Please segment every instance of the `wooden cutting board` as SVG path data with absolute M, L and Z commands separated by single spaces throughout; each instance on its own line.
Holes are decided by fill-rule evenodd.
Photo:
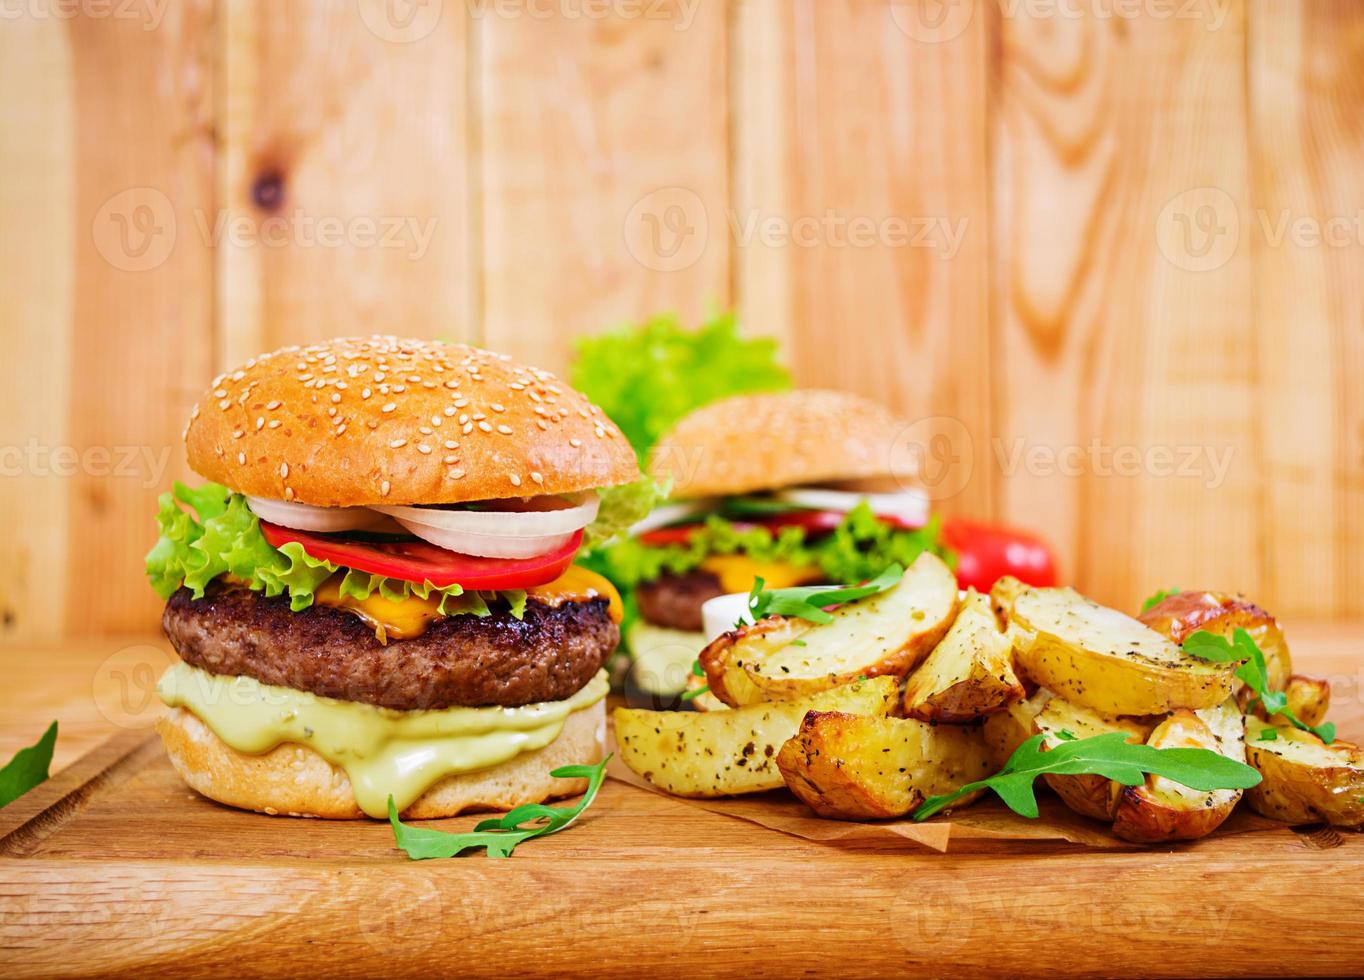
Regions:
M 727 975 L 1008 974 L 1192 976 L 1360 974 L 1364 958 L 1364 836 L 1319 829 L 1244 834 L 1143 852 L 1097 850 L 1068 844 L 967 841 L 946 855 L 884 842 L 813 843 L 612 781 L 579 825 L 562 834 L 527 844 L 506 862 L 478 856 L 412 863 L 395 849 L 385 823 L 287 820 L 233 811 L 199 798 L 180 783 L 146 729 L 129 729 L 104 743 L 0 813 L 0 976 L 203 975 L 547 974 L 648 975 L 663 971 Z M 1337 677 L 1337 696 L 1358 699 L 1359 660 L 1344 652 L 1300 663 Z M 1344 631 L 1320 648 L 1345 647 Z M 471 819 L 444 822 L 451 829 L 466 829 Z

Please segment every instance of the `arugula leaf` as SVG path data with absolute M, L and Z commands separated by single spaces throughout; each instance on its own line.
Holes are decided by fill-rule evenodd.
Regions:
M 1039 816 L 1033 783 L 1042 774 L 1074 775 L 1085 774 L 1100 775 L 1126 786 L 1139 786 L 1147 774 L 1161 775 L 1196 790 L 1243 789 L 1257 785 L 1262 778 L 1254 768 L 1211 750 L 1199 748 L 1160 748 L 1127 742 L 1128 732 L 1110 732 L 1082 739 L 1064 740 L 1045 752 L 1041 748 L 1046 736 L 1040 734 L 1032 736 L 1015 751 L 998 774 L 966 785 L 949 794 L 930 797 L 911 816 L 917 822 L 928 818 L 977 790 L 991 789 L 1015 812 L 1030 819 Z
M 764 580 L 756 577 L 746 605 L 755 623 L 769 614 L 799 617 L 815 623 L 831 623 L 834 617 L 825 611 L 824 607 L 862 599 L 888 590 L 900 581 L 905 569 L 900 564 L 892 564 L 864 585 L 840 588 L 814 587 L 796 587 L 766 591 Z
M 1299 720 L 1288 706 L 1286 692 L 1270 690 L 1266 663 L 1262 652 L 1251 635 L 1243 627 L 1234 630 L 1232 642 L 1208 631 L 1198 630 L 1186 637 L 1182 648 L 1192 655 L 1208 661 L 1221 663 L 1244 661 L 1234 674 L 1250 688 L 1255 697 L 1250 704 L 1257 701 L 1262 705 L 1267 716 L 1281 715 L 1299 729 L 1310 732 L 1329 745 L 1334 741 L 1336 728 L 1332 722 L 1312 727 Z
M 1159 590 L 1147 598 L 1143 603 L 1140 612 L 1145 613 L 1168 597 L 1178 594 L 1181 590 L 1177 587 L 1174 588 Z
M 606 766 L 612 756 L 608 756 L 596 765 L 574 765 L 557 768 L 549 774 L 555 778 L 588 779 L 588 787 L 580 801 L 572 807 L 553 807 L 539 803 L 522 805 L 501 816 L 480 821 L 472 832 L 458 833 L 408 826 L 401 822 L 392 795 L 388 800 L 389 817 L 396 845 L 413 860 L 454 857 L 467 850 L 483 848 L 489 858 L 509 858 L 518 845 L 528 840 L 562 831 L 574 822 L 592 803 L 604 779 Z
M 35 745 L 20 749 L 0 771 L 0 807 L 4 807 L 44 781 L 48 778 L 58 729 L 58 723 L 55 719 Z
M 1261 730 L 1257 738 L 1258 741 L 1275 741 L 1278 737 L 1277 732 L 1273 726 L 1267 726 Z
M 716 315 L 694 330 L 684 328 L 675 314 L 660 315 L 641 324 L 615 330 L 578 341 L 570 378 L 572 385 L 600 407 L 617 424 L 643 461 L 657 439 L 683 416 L 708 403 L 738 394 L 791 388 L 790 374 L 779 364 L 777 343 L 772 339 L 741 339 L 733 313 Z
M 705 685 L 697 688 L 689 689 L 680 695 L 680 700 L 685 701 L 690 701 L 704 694 L 709 692 L 709 686 Z

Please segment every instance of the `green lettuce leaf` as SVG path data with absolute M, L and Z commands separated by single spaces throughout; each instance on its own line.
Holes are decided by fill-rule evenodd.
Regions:
M 632 483 L 599 490 L 600 504 L 596 519 L 584 530 L 583 549 L 589 549 L 601 547 L 622 536 L 636 523 L 648 515 L 659 502 L 666 497 L 666 489 L 648 476 Z
M 777 561 L 818 567 L 831 584 L 853 584 L 873 578 L 894 563 L 908 568 L 923 551 L 931 551 L 951 560 L 950 554 L 939 541 L 939 521 L 935 516 L 925 527 L 912 531 L 898 530 L 878 520 L 865 502 L 851 509 L 835 531 L 811 541 L 800 527 L 787 527 L 774 531 L 761 527 L 743 528 L 713 513 L 685 544 L 650 546 L 635 538 L 622 540 L 590 555 L 584 563 L 608 578 L 619 588 L 630 589 L 666 574 L 682 574 L 692 570 L 712 555 L 742 554 L 761 562 Z
M 515 618 L 523 617 L 527 594 L 520 590 L 467 592 L 457 585 L 439 587 L 429 582 L 415 583 L 351 569 L 308 555 L 298 542 L 290 542 L 277 549 L 271 546 L 260 531 L 258 518 L 248 509 L 245 498 L 211 482 L 195 489 L 177 482 L 172 492 L 161 494 L 157 519 L 161 537 L 145 557 L 146 572 L 154 589 L 164 600 L 182 586 L 190 589 L 194 598 L 202 598 L 209 582 L 228 574 L 267 596 L 287 595 L 295 612 L 312 606 L 317 588 L 340 570 L 345 572 L 339 586 L 341 595 L 365 600 L 376 591 L 384 598 L 397 602 L 412 595 L 424 598 L 438 597 L 438 610 L 442 615 L 491 615 L 490 603 L 504 601 Z
M 623 328 L 579 341 L 571 375 L 572 385 L 600 407 L 619 426 L 642 460 L 661 434 L 683 416 L 704 405 L 732 395 L 790 388 L 792 379 L 779 363 L 774 339 L 744 339 L 739 336 L 733 314 L 717 315 L 694 331 L 683 328 L 675 314 L 662 315 L 636 326 Z

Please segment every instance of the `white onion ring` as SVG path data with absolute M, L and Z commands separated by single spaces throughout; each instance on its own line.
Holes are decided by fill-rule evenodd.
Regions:
M 382 506 L 373 508 L 390 516 L 414 535 L 439 547 L 464 554 L 496 558 L 529 558 L 541 555 L 565 545 L 575 533 L 595 519 L 600 503 L 599 497 L 594 492 L 571 500 L 562 500 L 563 506 L 545 510 L 448 510 L 436 507 Z M 540 498 L 544 503 L 556 498 Z
M 923 494 L 909 491 L 902 493 L 863 493 L 817 488 L 794 488 L 774 494 L 775 499 L 789 503 L 821 510 L 847 512 L 864 500 L 875 514 L 896 517 L 912 525 L 921 526 L 927 523 L 929 518 L 929 501 Z
M 714 509 L 714 502 L 700 501 L 692 501 L 683 503 L 668 504 L 655 508 L 651 513 L 630 527 L 629 533 L 634 537 Z
M 401 528 L 389 518 L 366 507 L 322 507 L 258 497 L 247 496 L 247 506 L 257 517 L 270 523 L 298 530 L 328 533 L 354 530 L 401 533 Z

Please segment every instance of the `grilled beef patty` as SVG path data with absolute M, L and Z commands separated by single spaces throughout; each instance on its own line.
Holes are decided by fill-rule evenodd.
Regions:
M 640 584 L 635 591 L 641 616 L 647 621 L 657 626 L 685 631 L 698 632 L 703 631 L 702 604 L 712 598 L 725 593 L 717 576 L 708 572 L 696 570 L 681 575 L 665 574 L 654 581 Z
M 513 706 L 566 699 L 589 683 L 619 641 L 619 630 L 609 617 L 607 600 L 565 601 L 554 607 L 529 598 L 522 621 L 503 608 L 486 617 L 464 614 L 434 621 L 420 636 L 380 643 L 373 628 L 349 611 L 316 604 L 299 612 L 291 612 L 287 596 L 268 598 L 244 588 L 214 585 L 197 601 L 184 587 L 170 597 L 163 615 L 163 628 L 183 661 L 217 675 L 248 675 L 265 684 L 312 692 L 317 695 L 402 710 L 494 705 Z

